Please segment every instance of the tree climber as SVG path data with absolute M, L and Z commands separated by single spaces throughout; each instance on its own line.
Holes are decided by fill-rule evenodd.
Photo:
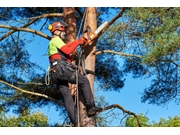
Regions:
M 73 125 L 77 126 L 78 122 L 78 112 L 68 86 L 68 82 L 72 84 L 76 84 L 76 73 L 71 63 L 71 59 L 70 55 L 79 45 L 83 45 L 84 44 L 86 39 L 87 39 L 87 33 L 84 33 L 83 36 L 76 40 L 70 43 L 66 44 L 63 42 L 65 39 L 65 27 L 68 25 L 64 22 L 62 21 L 60 22 L 55 22 L 49 25 L 48 29 L 49 29 L 52 34 L 52 37 L 49 43 L 48 48 L 48 53 L 51 71 L 50 70 L 50 75 L 52 83 L 57 84 L 58 90 L 62 95 L 64 100 L 66 110 L 70 119 L 73 124 Z M 78 78 L 78 87 L 81 92 L 82 92 L 84 97 L 87 114 L 89 117 L 95 115 L 97 111 L 98 112 L 102 109 L 97 107 L 96 108 L 93 95 L 90 86 L 89 80 L 83 75 L 79 73 L 77 74 Z

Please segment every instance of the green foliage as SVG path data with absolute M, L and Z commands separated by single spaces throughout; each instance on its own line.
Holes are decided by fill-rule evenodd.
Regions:
M 142 94 L 142 103 L 147 101 L 151 104 L 155 104 L 159 105 L 166 104 L 172 100 L 176 101 L 176 103 L 179 103 L 179 93 L 178 95 L 179 87 L 179 64 L 180 66 L 179 60 L 180 40 L 179 35 L 180 27 L 180 8 L 161 8 L 157 7 L 147 8 L 138 8 L 134 7 L 127 11 L 124 17 L 124 25 L 126 25 L 126 30 L 125 28 L 122 37 L 124 42 L 125 40 L 126 47 L 124 47 L 122 51 L 128 54 L 132 54 L 140 56 L 140 58 L 128 57 L 125 61 L 123 66 L 125 73 L 132 73 L 134 78 L 138 77 L 151 78 L 152 81 L 149 87 L 147 86 Z M 123 26 L 121 22 L 118 27 Z
M 45 70 L 43 69 L 37 64 L 29 60 L 31 57 L 27 49 L 28 45 L 34 41 L 34 34 L 30 35 L 26 39 L 27 32 L 16 31 L 5 39 L 1 41 L 0 50 L 1 55 L 0 58 L 1 65 L 0 66 L 0 79 L 22 89 L 30 92 L 34 92 L 47 95 L 57 100 L 62 101 L 62 97 L 56 89 L 57 89 L 55 85 L 46 86 L 44 82 Z M 56 107 L 57 111 L 66 118 L 67 116 L 66 112 L 64 108 L 49 100 L 38 96 L 33 95 L 20 92 L 6 85 L 0 84 L 0 105 L 5 108 L 5 112 L 11 111 L 16 114 L 20 114 L 26 110 L 35 108 L 39 106 L 43 107 L 48 105 Z M 44 14 L 51 13 L 62 13 L 62 7 L 6 7 L 2 7 L 0 10 L 0 20 L 2 24 L 13 26 L 20 27 L 34 19 L 34 17 Z M 45 28 L 47 30 L 47 25 L 54 21 L 58 21 L 64 18 L 56 17 L 51 17 L 47 18 L 38 20 L 26 28 L 32 28 L 39 23 L 42 27 L 37 29 L 43 33 Z M 80 13 L 76 12 L 77 18 L 77 30 L 81 21 L 82 17 Z M 9 32 L 7 29 L 1 29 L 0 34 L 2 37 Z M 102 11 L 107 13 L 109 8 L 99 8 L 98 12 Z M 84 13 L 84 8 L 79 8 L 80 12 Z
M 168 55 L 174 54 L 178 49 L 179 51 L 180 43 L 179 35 L 180 17 L 179 18 L 180 13 L 179 12 L 180 8 L 132 8 L 127 14 L 128 17 L 132 18 L 132 20 L 137 21 L 137 27 L 138 27 L 137 31 L 140 32 L 142 37 L 143 37 L 142 44 L 145 48 L 146 54 L 143 56 L 142 61 L 143 63 L 148 64 L 156 61 L 160 59 L 162 59 Z
M 153 79 L 149 87 L 148 85 L 142 94 L 142 103 L 147 101 L 150 103 L 160 105 L 165 104 L 172 100 L 176 101 L 178 103 L 180 102 L 179 93 L 179 73 L 179 69 L 180 61 L 179 63 L 180 31 L 180 8 L 178 7 L 167 8 L 153 7 L 148 8 L 136 7 L 128 8 L 121 18 L 116 21 L 98 40 L 97 47 L 97 51 L 109 50 L 120 53 L 119 57 L 117 57 L 113 54 L 104 53 L 96 56 L 96 73 L 95 78 L 102 90 L 112 90 L 120 92 L 120 90 L 124 87 L 126 76 L 131 72 L 134 78 L 148 78 Z M 16 32 L 1 42 L 0 49 L 0 79 L 10 83 L 20 88 L 30 91 L 48 95 L 58 100 L 62 101 L 62 98 L 55 89 L 57 87 L 53 85 L 47 87 L 44 83 L 44 78 L 45 70 L 40 67 L 35 63 L 30 61 L 30 56 L 26 48 L 28 44 L 33 42 L 34 38 L 30 38 L 26 39 L 24 35 L 20 32 Z M 11 109 L 9 108 L 14 108 L 14 112 L 18 114 L 38 106 L 54 105 L 57 107 L 57 111 L 66 112 L 56 104 L 46 99 L 19 92 L 6 85 L 0 84 L 0 105 L 6 108 L 5 112 Z M 47 13 L 61 13 L 63 8 L 55 7 L 2 7 L 0 10 L 0 20 L 2 24 L 20 26 L 30 21 L 33 17 Z M 102 12 L 98 17 L 98 25 L 109 16 L 114 17 L 109 9 L 113 9 L 113 13 L 117 12 L 121 8 L 102 8 L 98 8 L 98 13 Z M 41 23 L 42 26 L 47 26 L 50 22 L 62 19 L 62 18 L 55 17 L 53 18 L 46 18 L 46 21 L 41 19 L 32 24 L 29 28 Z M 77 29 L 78 31 L 84 10 L 84 8 L 79 8 L 79 12 L 76 12 L 77 20 Z M 142 122 L 144 126 L 149 126 L 145 117 L 141 116 Z M 7 30 L 1 29 L 0 35 L 2 36 L 7 33 Z M 132 122 L 132 125 L 128 122 L 127 125 L 131 126 L 136 126 L 135 122 Z M 41 85 L 30 84 L 30 82 L 40 83 Z M 38 74 L 37 69 L 42 72 Z M 131 122 L 131 117 L 127 120 Z M 102 125 L 106 125 L 106 121 L 102 124 Z M 67 116 L 64 112 L 63 116 Z M 43 29 L 38 28 L 42 31 Z
M 138 127 L 138 124 L 136 118 L 134 116 L 131 116 L 127 117 L 127 118 L 125 122 L 125 126 L 128 127 Z M 142 127 L 147 127 L 151 124 L 148 123 L 149 119 L 142 114 L 139 114 L 138 117 L 140 123 Z
M 102 53 L 102 55 L 97 55 L 96 58 L 96 66 L 95 64 L 96 74 L 95 79 L 97 80 L 101 89 L 105 91 L 109 91 L 111 90 L 120 92 L 120 91 L 124 86 L 125 81 L 124 74 L 122 71 L 121 67 L 120 69 L 121 59 L 117 58 L 115 54 Z M 99 50 L 103 52 L 103 50 L 109 50 L 114 51 L 116 52 L 121 51 L 124 46 L 124 44 L 120 41 L 119 40 L 121 37 L 121 29 L 118 24 L 114 24 L 113 27 L 110 27 L 107 32 L 104 33 L 98 41 L 97 46 L 97 50 Z
M 27 111 L 17 117 L 13 116 L 15 117 L 7 117 L 3 111 L 1 109 L 0 116 L 0 127 L 44 127 L 48 126 L 48 121 L 47 117 L 42 114 L 41 112 L 37 112 L 32 114 L 28 113 Z
M 139 114 L 138 117 L 142 127 L 180 127 L 180 117 L 178 116 L 170 117 L 167 119 L 161 118 L 160 117 L 159 122 L 150 122 L 148 118 L 144 116 L 142 115 L 144 114 Z M 129 116 L 126 120 L 125 124 L 127 128 L 128 127 L 138 127 L 137 121 L 136 120 L 133 116 Z
M 157 122 L 153 123 L 154 128 L 155 127 L 180 127 L 180 117 L 179 116 L 175 116 L 173 117 L 169 117 L 167 120 L 163 118 L 160 118 L 160 121 L 156 123 Z
M 120 91 L 121 88 L 123 88 L 125 79 L 123 77 L 123 73 L 118 67 L 118 63 L 116 59 L 115 60 L 113 55 L 108 55 L 110 56 L 104 55 L 106 56 L 97 56 L 96 67 L 96 74 L 95 79 L 98 80 L 99 84 L 99 87 L 101 87 L 101 89 L 105 91 L 110 90 Z

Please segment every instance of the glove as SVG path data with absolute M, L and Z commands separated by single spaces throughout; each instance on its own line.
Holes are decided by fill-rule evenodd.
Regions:
M 90 44 L 97 36 L 95 33 L 91 32 L 89 36 L 89 38 L 87 32 L 85 32 L 84 34 L 83 32 L 82 39 L 84 40 L 84 44 L 80 47 L 85 47 L 85 46 Z

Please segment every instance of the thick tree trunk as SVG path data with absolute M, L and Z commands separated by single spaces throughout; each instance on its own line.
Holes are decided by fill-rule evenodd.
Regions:
M 76 26 L 75 11 L 73 7 L 64 7 L 64 15 L 65 21 L 68 25 L 67 29 L 66 30 L 66 43 L 74 41 L 76 38 Z M 83 98 L 82 93 L 78 93 L 80 94 L 79 99 L 79 112 L 80 126 L 85 127 L 95 127 L 96 123 L 95 121 L 95 117 L 90 117 L 90 119 L 87 115 L 85 107 L 83 103 L 84 103 L 84 99 Z M 92 52 L 96 49 L 95 46 L 96 43 L 95 42 L 90 46 L 86 46 L 84 52 L 85 50 L 85 58 L 86 56 L 85 63 L 85 68 L 90 70 L 93 71 L 95 70 L 95 55 L 92 54 Z M 85 22 L 84 28 L 86 28 L 86 26 L 90 26 L 92 31 L 95 31 L 97 28 L 96 12 L 96 8 L 90 7 L 92 8 L 87 8 Z M 93 94 L 94 94 L 94 75 L 89 74 L 88 76 L 87 76 L 90 82 L 91 89 Z M 74 89 L 74 85 L 70 84 L 71 93 L 75 93 L 73 92 L 77 89 Z
M 93 44 L 86 46 L 84 50 L 85 54 L 85 69 L 88 69 L 92 71 L 95 71 L 95 59 L 96 59 L 95 55 L 92 54 L 92 52 L 96 50 L 96 42 L 93 43 Z M 88 7 L 86 10 L 86 16 L 85 20 L 84 29 L 88 26 L 90 26 L 92 31 L 95 31 L 97 28 L 97 19 L 96 8 L 92 7 Z M 96 124 L 95 117 L 90 117 L 88 118 L 84 109 L 82 108 L 85 108 L 83 104 L 81 102 L 80 104 L 80 118 L 82 126 L 91 127 L 95 127 Z M 94 96 L 94 75 L 90 74 L 87 75 L 87 76 L 90 83 L 91 89 Z
M 64 7 L 63 10 L 64 17 L 65 21 L 68 25 L 68 27 L 66 29 L 66 43 L 72 42 L 72 41 L 76 40 L 76 20 L 75 11 L 74 7 Z
M 96 41 L 94 41 L 93 44 L 89 45 L 85 47 L 85 58 L 86 56 L 85 63 L 85 68 L 91 70 L 91 71 L 95 71 L 95 65 L 96 55 L 93 55 L 92 52 L 94 52 L 96 49 Z M 88 7 L 90 8 L 87 8 L 87 13 L 85 23 L 85 29 L 87 26 L 91 26 L 90 27 L 93 33 L 97 28 L 97 19 L 96 8 L 92 7 Z M 89 79 L 92 91 L 94 94 L 94 75 L 90 74 L 88 75 L 88 79 Z
M 67 25 L 68 23 L 68 27 L 66 29 L 66 41 L 64 42 L 68 43 L 73 41 L 76 40 L 76 20 L 75 11 L 74 7 L 64 7 L 63 10 L 64 20 Z M 74 84 L 70 84 L 69 82 L 69 87 L 72 95 L 74 98 L 74 96 L 76 92 L 76 88 Z

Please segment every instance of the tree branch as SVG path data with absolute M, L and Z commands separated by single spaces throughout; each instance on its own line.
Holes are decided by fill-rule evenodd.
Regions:
M 101 51 L 94 51 L 93 54 L 96 55 L 104 53 L 110 53 L 119 55 L 127 57 L 133 57 L 140 58 L 142 57 L 137 55 L 131 54 L 127 54 L 120 52 L 116 52 L 109 50 L 103 50 Z
M 75 7 L 75 9 L 81 17 L 83 17 L 83 13 L 80 11 L 79 7 Z
M 1 25 L 0 23 L 0 28 L 5 28 L 17 31 L 23 31 L 33 33 L 40 36 L 45 38 L 49 40 L 51 39 L 51 37 L 36 30 L 34 30 L 27 28 L 18 28 L 13 26 Z
M 19 84 L 32 85 L 42 85 L 40 86 L 44 85 L 41 83 L 37 83 L 31 82 L 27 83 L 17 82 Z
M 37 96 L 52 100 L 52 101 L 57 103 L 58 104 L 62 106 L 64 106 L 64 103 L 60 102 L 57 100 L 44 94 L 36 93 L 37 92 L 32 92 L 25 90 L 24 90 L 13 85 L 8 83 L 1 80 L 0 79 L 0 83 L 2 83 L 11 87 L 15 89 L 24 93 L 25 93 Z
M 63 17 L 63 14 L 61 13 L 51 13 L 47 14 L 44 14 L 36 17 L 32 17 L 34 18 L 26 24 L 20 27 L 21 28 L 25 28 L 29 26 L 38 20 L 42 18 L 51 17 Z M 7 33 L 3 36 L 0 38 L 0 42 L 1 41 L 10 35 L 17 31 L 18 30 L 13 30 Z
M 13 85 L 8 83 L 1 80 L 0 79 L 0 83 L 2 83 L 11 87 L 15 89 L 24 93 L 25 93 L 41 97 L 52 100 L 54 102 L 62 106 L 64 106 L 64 103 L 60 102 L 57 100 L 44 94 L 36 93 L 37 92 L 32 92 L 25 90 L 24 90 Z M 141 125 L 138 118 L 136 114 L 127 110 L 126 110 L 121 106 L 117 104 L 114 104 L 103 108 L 100 112 L 96 113 L 99 114 L 99 113 L 113 108 L 117 108 L 120 109 L 125 113 L 130 114 L 128 115 L 133 115 L 136 119 L 139 127 L 141 127 Z
M 101 111 L 96 114 L 100 114 L 99 113 L 113 108 L 117 108 L 121 110 L 125 113 L 130 114 L 128 115 L 133 115 L 135 117 L 139 127 L 141 127 L 141 126 L 138 116 L 134 113 L 124 109 L 123 107 L 117 104 L 113 104 L 109 106 L 103 108 L 102 111 Z
M 127 7 L 122 7 L 121 12 L 120 10 L 119 14 L 116 15 L 108 24 L 100 33 L 98 33 L 97 37 L 98 37 L 104 33 L 116 20 L 120 17 L 121 17 L 124 12 L 126 8 Z

